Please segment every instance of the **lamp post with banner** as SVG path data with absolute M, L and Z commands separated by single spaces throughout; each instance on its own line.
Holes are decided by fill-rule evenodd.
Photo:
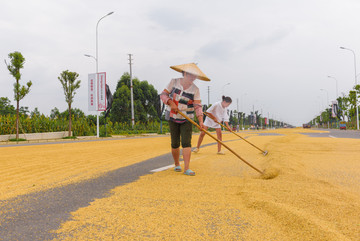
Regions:
M 85 54 L 86 57 L 90 57 L 95 59 L 96 63 L 96 71 L 95 75 L 96 79 L 96 84 L 93 83 L 94 79 L 93 80 L 93 75 L 89 75 L 89 90 L 90 88 L 92 89 L 88 91 L 94 91 L 94 93 L 89 92 L 89 95 L 95 95 L 95 88 L 92 87 L 95 86 L 97 95 L 96 93 L 97 100 L 91 103 L 93 104 L 96 102 L 95 107 L 96 114 L 97 118 L 97 137 L 99 137 L 99 100 L 98 98 L 101 97 L 105 98 L 105 104 L 106 102 L 106 87 L 105 89 L 106 81 L 106 74 L 103 80 L 104 81 L 102 86 L 104 87 L 104 91 L 105 95 L 101 94 L 99 94 L 99 75 L 104 76 L 105 73 L 98 73 L 98 26 L 100 21 L 104 18 L 114 13 L 115 12 L 111 12 L 106 15 L 100 18 L 97 23 L 96 28 L 96 57 L 95 57 L 91 55 Z M 89 110 L 93 110 L 93 106 L 94 105 L 89 105 Z M 106 103 L 105 105 L 105 111 L 106 109 Z M 91 99 L 91 97 L 88 98 Z

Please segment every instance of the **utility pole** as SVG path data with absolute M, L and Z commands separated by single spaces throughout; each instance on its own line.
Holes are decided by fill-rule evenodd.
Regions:
M 208 106 L 209 108 L 210 100 L 209 102 L 210 96 L 210 86 L 208 86 Z
M 129 56 L 130 73 L 130 82 L 131 98 L 131 118 L 132 128 L 134 128 L 134 111 L 133 94 L 133 90 L 132 73 L 132 54 L 128 54 Z
M 237 115 L 238 119 L 237 128 L 237 133 L 240 129 L 240 125 L 239 110 L 239 100 L 237 97 Z
M 256 127 L 256 123 L 257 125 L 256 121 L 256 117 L 254 109 L 254 104 L 253 106 L 253 122 L 255 129 Z

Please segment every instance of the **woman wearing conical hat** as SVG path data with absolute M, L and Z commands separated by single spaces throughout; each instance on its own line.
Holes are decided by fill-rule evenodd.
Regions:
M 184 174 L 194 176 L 196 173 L 189 168 L 191 155 L 192 124 L 181 115 L 176 112 L 179 110 L 192 120 L 196 114 L 199 121 L 200 128 L 204 128 L 201 102 L 199 88 L 194 83 L 195 79 L 200 79 L 206 81 L 210 81 L 210 79 L 193 63 L 174 66 L 169 67 L 183 74 L 183 78 L 172 79 L 170 82 L 160 95 L 162 101 L 167 105 L 167 109 L 171 138 L 171 148 L 175 166 L 174 170 L 178 172 L 182 171 L 179 160 L 180 156 L 180 143 L 183 149 L 184 169 Z

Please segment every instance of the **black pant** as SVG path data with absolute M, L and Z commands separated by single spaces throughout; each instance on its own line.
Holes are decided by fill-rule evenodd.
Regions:
M 181 141 L 182 148 L 191 147 L 192 129 L 192 125 L 191 123 L 187 121 L 183 123 L 177 123 L 170 120 L 169 123 L 171 138 L 171 146 L 174 150 L 175 149 L 180 147 L 180 139 Z

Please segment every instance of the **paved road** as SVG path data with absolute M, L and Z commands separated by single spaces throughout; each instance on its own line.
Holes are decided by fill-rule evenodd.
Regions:
M 61 140 L 57 139 L 51 140 L 38 140 L 39 142 L 32 141 L 26 142 L 11 143 L 11 142 L 0 143 L 0 148 L 3 147 L 13 147 L 24 146 L 45 145 L 51 145 L 62 144 L 75 143 L 88 142 L 109 141 L 117 140 L 130 139 L 145 138 L 149 138 L 164 137 L 164 135 L 155 135 L 153 136 L 145 136 L 125 137 L 104 138 L 97 139 L 91 138 L 93 139 L 86 139 L 66 140 Z
M 0 240 L 51 240 L 57 236 L 48 232 L 55 230 L 59 228 L 61 223 L 70 218 L 70 213 L 89 205 L 89 203 L 97 199 L 106 197 L 111 189 L 137 180 L 141 175 L 150 174 L 149 170 L 171 164 L 172 160 L 171 154 L 167 154 L 162 156 L 154 158 L 109 172 L 99 178 L 87 180 L 82 182 L 73 184 L 44 191 L 20 196 L 8 201 L 0 201 L 0 211 L 1 215 L 0 232 Z
M 43 191 L 19 196 L 9 200 L 0 200 L 0 241 L 6 241 L 19 240 L 23 241 L 46 240 L 53 240 L 57 235 L 50 232 L 58 229 L 60 225 L 71 217 L 70 213 L 87 206 L 96 199 L 103 198 L 110 194 L 110 190 L 122 185 L 136 181 L 141 176 L 153 173 L 152 170 L 173 164 L 172 155 L 170 153 L 109 172 L 97 178 L 67 185 Z M 214 145 L 217 143 L 210 143 L 202 146 Z M 230 140 L 229 142 L 239 140 Z
M 110 194 L 110 190 L 122 185 L 136 181 L 141 176 L 153 173 L 152 170 L 173 164 L 172 155 L 169 153 L 154 158 L 109 172 L 97 178 L 67 185 L 43 191 L 19 196 L 9 200 L 0 200 L 0 240 L 8 241 L 17 240 L 50 240 L 56 238 L 56 234 L 50 232 L 58 229 L 60 225 L 71 217 L 70 213 L 87 206 L 96 199 L 103 198 Z M 58 144 L 63 142 L 57 143 L 30 143 L 14 145 L 5 145 L 1 147 L 10 146 L 37 145 Z M 202 146 L 216 145 L 218 143 L 214 142 Z M 241 139 L 230 140 L 224 142 L 241 141 Z M 268 135 L 278 135 L 270 133 Z
M 327 133 L 311 133 L 313 132 L 305 133 L 301 133 L 303 134 L 312 137 L 323 137 L 342 138 L 347 138 L 360 139 L 360 131 L 352 130 L 347 130 L 329 129 L 314 129 L 316 130 L 327 131 Z

